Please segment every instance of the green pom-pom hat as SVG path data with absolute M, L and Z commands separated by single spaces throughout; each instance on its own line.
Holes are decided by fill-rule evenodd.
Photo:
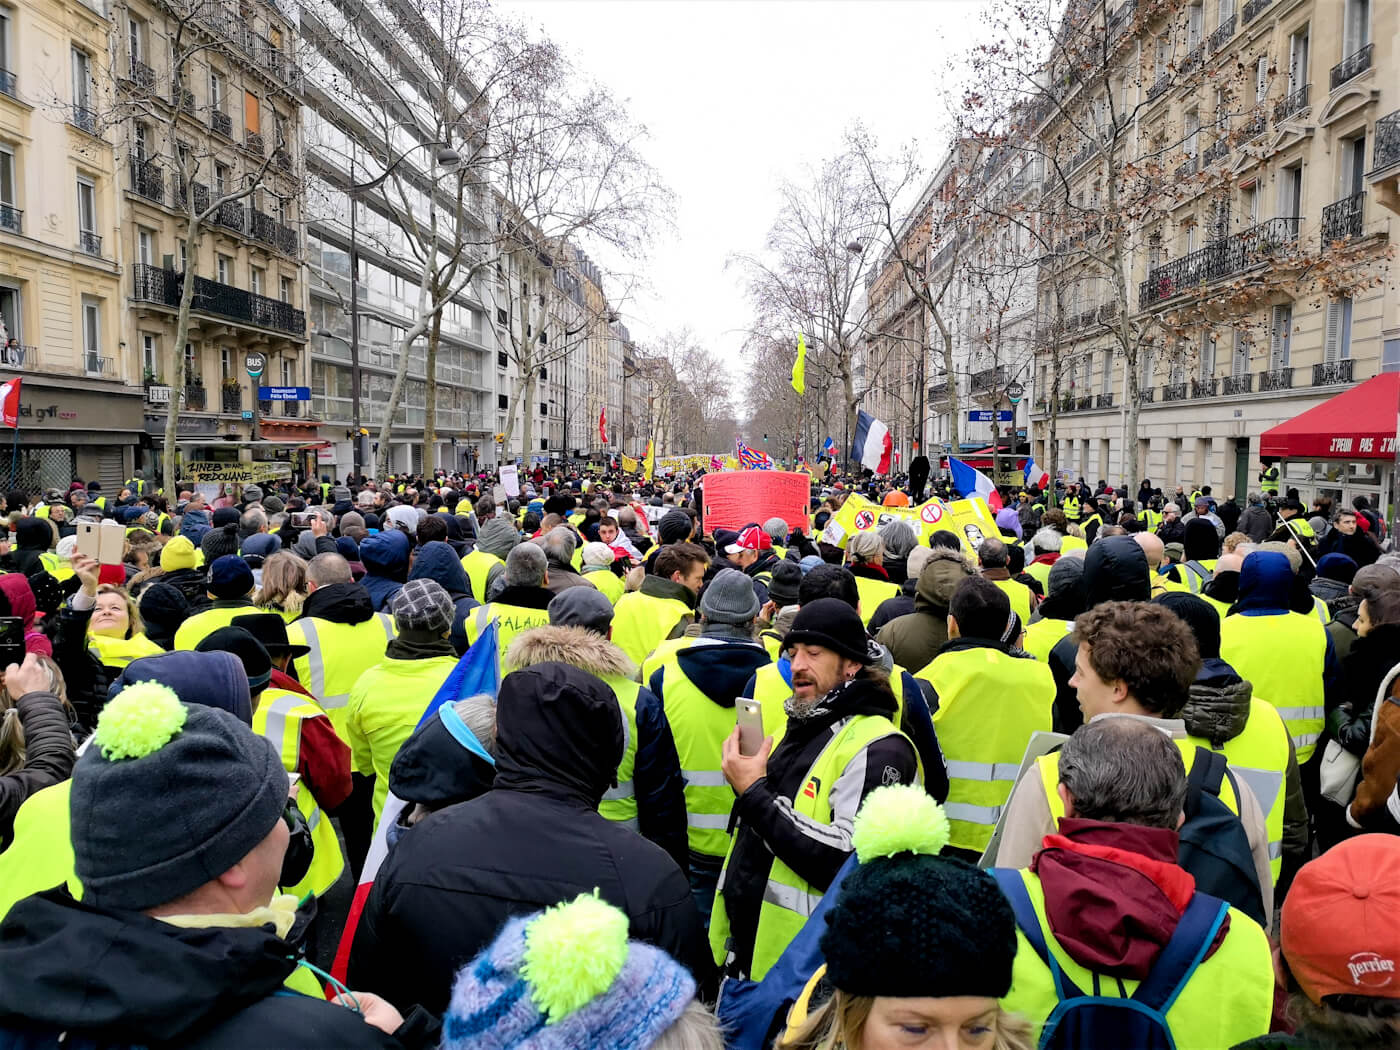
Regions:
M 127 686 L 103 708 L 99 715 L 94 739 L 107 760 L 139 759 L 148 756 L 163 747 L 183 729 L 189 713 L 172 688 L 153 681 L 144 681 Z

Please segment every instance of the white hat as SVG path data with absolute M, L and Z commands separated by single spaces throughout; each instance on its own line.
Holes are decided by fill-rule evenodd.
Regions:
M 615 554 L 613 548 L 601 542 L 589 542 L 584 545 L 582 552 L 582 561 L 584 565 L 601 566 L 611 565 L 615 559 Z

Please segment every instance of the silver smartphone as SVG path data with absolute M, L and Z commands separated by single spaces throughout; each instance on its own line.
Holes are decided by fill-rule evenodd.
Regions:
M 761 748 L 765 737 L 761 705 L 757 700 L 741 697 L 736 699 L 736 719 L 740 734 L 740 753 L 745 756 L 752 756 L 757 754 Z

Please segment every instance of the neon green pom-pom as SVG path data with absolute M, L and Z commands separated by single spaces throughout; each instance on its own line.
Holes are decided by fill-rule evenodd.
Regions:
M 948 819 L 943 809 L 922 787 L 911 785 L 893 785 L 876 789 L 867 796 L 854 821 L 852 841 L 860 863 L 866 863 L 875 858 L 890 857 L 906 852 L 924 855 L 936 855 L 948 844 L 950 832 Z
M 530 984 L 531 997 L 546 1016 L 547 1023 L 553 1024 L 606 991 L 621 972 L 627 958 L 629 921 L 622 911 L 593 895 L 580 895 L 575 900 L 550 907 L 528 926 L 521 975 Z
M 144 757 L 158 750 L 171 740 L 184 726 L 189 713 L 174 691 L 158 682 L 142 681 L 126 687 L 104 707 L 99 715 L 95 737 L 105 759 L 114 760 Z

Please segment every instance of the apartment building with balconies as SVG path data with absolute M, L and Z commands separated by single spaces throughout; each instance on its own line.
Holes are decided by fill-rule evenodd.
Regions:
M 1128 0 L 1109 18 L 1116 42 L 1113 90 L 1124 92 L 1117 111 L 1133 121 L 1125 136 L 1142 162 L 1160 165 L 1166 185 L 1157 214 L 1126 232 L 1132 246 L 1128 315 L 1151 334 L 1139 349 L 1135 383 L 1140 411 L 1135 432 L 1123 440 L 1128 380 L 1122 347 L 1110 328 L 1120 323 L 1120 302 L 1104 269 L 1056 252 L 1042 268 L 1033 411 L 1033 454 L 1047 466 L 1053 369 L 1059 364 L 1055 460 L 1063 473 L 1136 485 L 1139 473 L 1160 485 L 1211 484 L 1219 494 L 1244 496 L 1258 474 L 1259 434 L 1379 371 L 1400 367 L 1400 309 L 1388 258 L 1400 206 L 1400 84 L 1394 76 L 1400 5 L 1354 0 L 1209 0 L 1181 4 L 1167 17 L 1147 18 Z M 1097 194 L 1101 161 L 1093 154 L 1069 161 L 1068 193 Z M 1042 143 L 1064 129 L 1053 115 L 1041 127 Z M 1312 477 L 1301 463 L 1289 479 L 1307 491 Z M 1103 224 L 1090 223 L 1079 236 L 1098 239 Z
M 296 27 L 270 0 L 121 0 L 113 6 L 111 73 L 113 80 L 112 134 L 117 143 L 121 257 L 126 305 L 121 335 L 135 361 L 146 391 L 145 426 L 159 452 L 170 403 L 179 404 L 178 438 L 189 442 L 255 438 L 296 443 L 314 440 L 319 428 L 306 400 L 257 399 L 261 387 L 304 388 L 307 384 L 301 99 L 304 83 Z M 194 281 L 189 328 L 177 346 L 177 316 L 185 281 Z M 191 210 L 202 215 L 214 204 L 217 208 L 201 221 L 192 255 L 188 242 Z M 248 354 L 261 353 L 267 362 L 261 377 L 248 376 Z
M 120 226 L 117 134 L 97 114 L 108 105 L 107 46 L 111 24 L 103 5 L 63 0 L 47 3 L 25 2 L 0 8 L 0 326 L 0 379 L 23 378 L 14 475 L 22 488 L 65 488 L 75 475 L 114 487 L 130 475 L 142 441 L 141 378 L 136 356 L 128 352 L 122 325 L 123 304 L 118 237 Z

